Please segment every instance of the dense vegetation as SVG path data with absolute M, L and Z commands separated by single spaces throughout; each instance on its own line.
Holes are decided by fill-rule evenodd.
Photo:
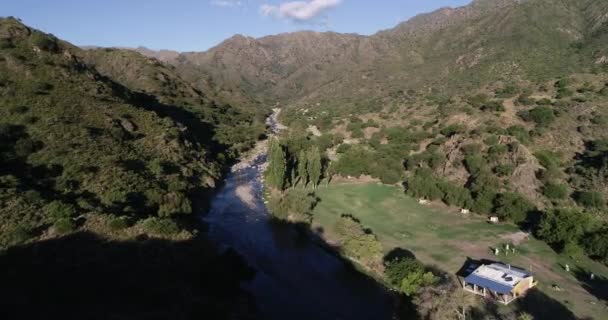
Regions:
M 51 281 L 52 276 L 79 277 L 80 266 L 91 264 L 92 276 L 98 271 L 102 280 L 109 276 L 102 270 L 119 262 L 98 258 L 98 254 L 122 256 L 120 247 L 136 252 L 141 245 L 153 255 L 172 246 L 173 241 L 181 240 L 185 248 L 198 248 L 200 269 L 244 268 L 241 259 L 224 259 L 202 238 L 195 237 L 193 214 L 203 208 L 222 171 L 240 152 L 251 146 L 264 129 L 254 114 L 209 100 L 159 63 L 138 55 L 127 58 L 135 65 L 146 64 L 146 70 L 123 68 L 118 72 L 101 73 L 83 57 L 89 54 L 51 35 L 29 28 L 12 18 L 2 18 L 0 25 L 0 251 L 12 263 L 4 263 L 3 276 L 18 273 L 24 278 Z M 249 274 L 236 271 L 228 275 L 229 293 L 205 292 L 202 299 L 222 307 L 206 310 L 215 317 L 226 317 L 234 311 L 227 307 L 242 295 L 238 286 Z M 149 278 L 156 277 L 159 285 L 176 286 L 186 279 L 155 272 L 161 265 L 142 257 L 132 265 L 145 264 Z M 19 266 L 27 261 L 39 261 L 47 268 L 34 277 Z M 96 53 L 96 64 L 116 62 L 112 57 L 113 51 Z M 177 292 L 172 300 L 160 293 L 150 295 L 156 299 L 166 299 L 169 304 L 179 305 L 182 298 Z M 79 237 L 63 238 L 65 234 L 85 231 L 96 235 L 79 242 Z M 113 316 L 139 317 L 143 315 L 115 307 Z M 78 290 L 77 280 L 66 278 L 57 286 L 69 285 L 64 291 Z M 59 258 L 70 254 L 56 249 L 57 244 L 81 254 L 76 258 Z M 79 270 L 73 275 L 53 274 L 54 270 Z M 166 242 L 142 244 L 149 237 L 166 239 Z M 175 253 L 175 259 L 196 259 L 180 256 L 190 249 Z M 133 271 L 125 265 L 120 267 L 125 276 Z M 131 79 L 146 79 L 146 83 L 130 82 Z M 201 287 L 189 286 L 192 291 L 200 291 Z M 59 317 L 54 311 L 44 316 Z M 80 252 L 80 247 L 94 250 Z M 128 240 L 135 243 L 122 244 Z

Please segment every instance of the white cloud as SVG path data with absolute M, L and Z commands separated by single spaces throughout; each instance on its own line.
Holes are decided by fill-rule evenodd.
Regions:
M 212 0 L 211 3 L 213 5 L 223 7 L 230 7 L 234 8 L 243 6 L 244 2 L 239 0 Z
M 305 22 L 314 19 L 328 10 L 338 6 L 341 2 L 341 0 L 311 0 L 307 1 L 292 1 L 283 3 L 279 5 L 273 5 L 265 4 L 260 7 L 261 14 L 265 16 L 271 16 L 279 18 L 301 22 Z

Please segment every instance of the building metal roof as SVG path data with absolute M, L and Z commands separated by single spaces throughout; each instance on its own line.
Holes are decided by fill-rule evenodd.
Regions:
M 525 270 L 498 263 L 494 263 L 489 265 L 481 265 L 465 278 L 464 281 L 496 292 L 502 294 L 510 293 L 517 284 L 522 280 L 532 275 Z

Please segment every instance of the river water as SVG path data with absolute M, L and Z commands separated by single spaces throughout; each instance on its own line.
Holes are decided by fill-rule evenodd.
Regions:
M 393 300 L 388 292 L 374 281 L 354 270 L 335 255 L 311 240 L 307 234 L 298 230 L 295 226 L 275 223 L 271 220 L 263 201 L 262 166 L 266 160 L 266 156 L 263 152 L 247 165 L 243 166 L 227 175 L 223 185 L 213 199 L 209 213 L 203 218 L 209 226 L 209 237 L 220 244 L 231 247 L 238 251 L 256 271 L 256 276 L 251 282 L 244 284 L 245 288 L 253 294 L 264 319 L 278 319 L 283 320 L 294 319 L 345 319 L 391 319 L 393 311 Z M 277 128 L 276 115 L 268 120 L 273 129 Z

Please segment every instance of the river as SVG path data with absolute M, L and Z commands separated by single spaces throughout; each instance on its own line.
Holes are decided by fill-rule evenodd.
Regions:
M 346 264 L 342 259 L 310 239 L 307 233 L 298 230 L 295 226 L 275 223 L 271 220 L 263 200 L 262 166 L 266 160 L 266 154 L 262 151 L 254 158 L 249 160 L 246 165 L 237 165 L 235 170 L 228 174 L 222 186 L 212 200 L 210 210 L 204 218 L 209 227 L 208 231 L 210 239 L 222 245 L 231 247 L 238 251 L 256 271 L 255 279 L 243 285 L 254 297 L 264 319 L 307 319 L 332 319 L 371 319 L 380 320 L 392 318 L 393 306 L 391 295 L 373 280 L 358 272 Z M 279 125 L 276 121 L 278 110 L 268 120 L 272 129 L 276 131 Z

